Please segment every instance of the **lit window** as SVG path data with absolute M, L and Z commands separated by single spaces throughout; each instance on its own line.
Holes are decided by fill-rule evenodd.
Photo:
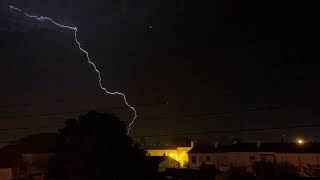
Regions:
M 191 158 L 191 162 L 194 163 L 198 162 L 197 161 L 197 160 L 196 156 L 192 156 Z

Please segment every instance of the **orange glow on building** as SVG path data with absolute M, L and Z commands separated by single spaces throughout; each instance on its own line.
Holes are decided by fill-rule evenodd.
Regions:
M 191 146 L 187 147 L 180 147 L 172 148 L 154 149 L 148 149 L 147 151 L 150 155 L 151 156 L 168 156 L 174 159 L 180 163 L 180 167 L 186 167 L 189 161 L 188 156 L 188 151 L 190 151 L 193 147 L 193 142 L 191 142 Z

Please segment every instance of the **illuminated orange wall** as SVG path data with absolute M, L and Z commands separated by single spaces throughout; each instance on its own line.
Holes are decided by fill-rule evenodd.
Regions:
M 169 156 L 174 159 L 178 161 L 180 163 L 180 167 L 184 167 L 188 164 L 189 160 L 188 155 L 187 153 L 193 148 L 193 144 L 192 142 L 190 147 L 178 147 L 174 149 L 155 149 L 147 150 L 147 151 L 150 155 L 151 156 Z

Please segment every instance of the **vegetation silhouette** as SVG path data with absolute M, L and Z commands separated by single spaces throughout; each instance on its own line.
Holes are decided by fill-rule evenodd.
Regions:
M 297 167 L 294 166 L 294 165 L 286 163 L 280 163 L 264 161 L 260 161 L 262 162 L 256 162 L 253 166 L 253 170 L 256 175 L 258 180 L 267 180 L 271 179 L 278 180 L 293 180 L 300 179 L 300 178 Z
M 140 146 L 133 141 L 131 137 L 127 135 L 125 123 L 119 120 L 115 115 L 106 113 L 100 113 L 95 111 L 91 111 L 77 119 L 68 119 L 65 123 L 65 127 L 58 132 L 57 145 L 56 153 L 50 162 L 49 175 L 50 178 L 58 180 L 94 180 L 119 179 L 124 180 L 131 179 L 156 179 L 157 170 L 157 166 L 151 163 L 146 155 L 146 151 L 140 148 Z

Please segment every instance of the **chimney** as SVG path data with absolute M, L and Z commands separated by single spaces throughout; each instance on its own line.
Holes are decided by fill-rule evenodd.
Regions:
M 283 143 L 287 143 L 287 138 L 285 134 L 283 134 L 282 137 L 281 142 Z
M 256 143 L 257 148 L 260 148 L 261 144 L 261 142 L 260 138 L 259 138 Z

